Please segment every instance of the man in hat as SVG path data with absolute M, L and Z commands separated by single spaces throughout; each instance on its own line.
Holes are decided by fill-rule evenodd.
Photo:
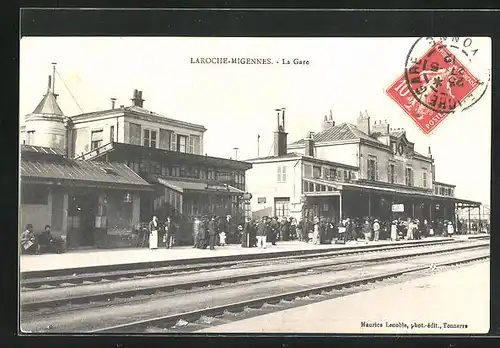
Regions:
M 379 220 L 375 218 L 373 226 L 374 236 L 374 241 L 378 241 L 379 240 L 380 228 Z
M 215 245 L 217 232 L 217 228 L 215 218 L 216 220 L 215 214 L 213 217 L 212 215 L 210 222 L 208 223 L 209 237 L 209 242 L 210 250 L 215 250 Z

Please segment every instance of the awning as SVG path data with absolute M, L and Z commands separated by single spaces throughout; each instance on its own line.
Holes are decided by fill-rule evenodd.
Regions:
M 345 188 L 358 190 L 367 191 L 378 192 L 382 194 L 386 194 L 396 196 L 411 196 L 416 198 L 431 199 L 439 198 L 431 193 L 419 192 L 409 190 L 390 188 L 379 187 L 370 185 L 366 185 L 350 183 L 345 183 L 342 185 L 344 190 Z
M 432 200 L 444 200 L 451 201 L 455 203 L 459 203 L 471 205 L 481 205 L 481 203 L 468 200 L 461 199 L 449 196 L 442 196 L 431 193 L 417 192 L 408 190 L 398 189 L 385 188 L 368 185 L 364 185 L 351 183 L 342 183 L 343 189 L 348 188 L 364 191 L 370 191 L 379 192 L 383 194 L 389 194 L 397 196 L 403 195 Z
M 205 182 L 196 181 L 176 180 L 160 178 L 157 178 L 158 183 L 180 193 L 192 192 L 201 193 L 215 193 L 233 195 L 241 195 L 245 192 L 229 185 L 226 185 L 218 183 L 214 184 Z
M 312 183 L 316 185 L 321 185 L 325 186 L 325 191 L 318 190 L 306 192 L 304 192 L 305 197 L 306 196 L 340 196 L 341 191 L 342 187 L 338 182 L 333 181 L 314 178 L 303 178 L 304 181 Z

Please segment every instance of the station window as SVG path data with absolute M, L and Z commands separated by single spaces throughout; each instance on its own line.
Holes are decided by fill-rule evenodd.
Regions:
M 375 156 L 369 156 L 367 166 L 367 179 L 370 180 L 374 181 L 377 180 L 377 160 Z
M 413 186 L 413 172 L 412 168 L 406 168 L 406 186 Z
M 389 183 L 394 183 L 396 182 L 395 177 L 395 164 L 389 164 L 388 169 L 388 179 Z
M 278 166 L 277 169 L 277 181 L 282 183 L 287 181 L 286 168 L 286 166 Z
M 427 173 L 425 172 L 423 172 L 422 183 L 423 181 L 423 187 L 427 187 Z
M 304 177 L 309 178 L 313 177 L 312 176 L 312 166 L 308 164 L 304 164 L 303 167 L 303 173 Z
M 26 132 L 26 144 L 31 145 L 35 144 L 34 143 L 34 139 L 35 131 L 33 130 L 31 130 Z
M 177 137 L 177 151 L 184 153 L 186 153 L 188 149 L 188 138 L 187 136 L 179 135 Z
M 100 130 L 96 130 L 91 132 L 91 150 L 93 150 L 102 146 L 103 142 L 103 131 L 102 129 Z
M 320 178 L 321 176 L 321 167 L 317 166 L 313 166 L 313 178 Z
M 335 180 L 336 178 L 336 169 L 334 168 L 330 168 L 329 172 L 329 176 L 330 180 Z
M 143 146 L 156 148 L 157 136 L 157 132 L 153 130 L 144 129 L 143 134 Z
M 288 198 L 276 198 L 275 201 L 275 216 L 280 217 L 278 218 L 284 217 L 288 217 L 289 215 L 289 207 L 290 199 Z

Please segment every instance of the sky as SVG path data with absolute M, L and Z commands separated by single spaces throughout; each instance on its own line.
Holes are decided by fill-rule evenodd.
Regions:
M 110 98 L 117 98 L 116 105 L 130 106 L 134 88 L 143 91 L 144 108 L 172 118 L 203 125 L 207 128 L 204 138 L 204 151 L 208 155 L 235 159 L 236 153 L 239 160 L 257 157 L 257 135 L 260 135 L 260 157 L 272 154 L 273 131 L 276 127 L 276 108 L 286 108 L 286 128 L 289 143 L 303 138 L 308 131 L 320 132 L 322 119 L 332 110 L 334 121 L 355 123 L 360 111 L 367 111 L 372 120 L 385 120 L 394 128 L 405 128 L 408 140 L 415 143 L 415 150 L 423 154 L 431 147 L 436 166 L 436 180 L 456 185 L 456 197 L 489 203 L 490 192 L 491 138 L 491 87 L 475 105 L 463 113 L 451 114 L 429 135 L 425 135 L 393 100 L 385 94 L 386 89 L 403 73 L 407 54 L 416 38 L 160 38 L 32 37 L 23 37 L 20 48 L 20 121 L 37 106 L 47 88 L 47 76 L 52 73 L 52 61 L 57 63 L 55 88 L 60 106 L 66 116 L 111 108 Z M 244 65 L 192 64 L 191 59 L 207 57 L 250 58 L 270 58 L 273 65 Z M 491 69 L 491 39 L 473 38 L 474 45 L 479 48 L 474 69 Z M 309 65 L 279 64 L 283 59 L 308 61 Z

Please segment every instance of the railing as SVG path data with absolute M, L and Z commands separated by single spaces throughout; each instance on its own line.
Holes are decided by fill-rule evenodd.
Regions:
M 75 157 L 75 159 L 82 160 L 88 160 L 97 156 L 102 153 L 107 151 L 113 148 L 113 142 L 106 144 L 92 150 L 88 152 Z

